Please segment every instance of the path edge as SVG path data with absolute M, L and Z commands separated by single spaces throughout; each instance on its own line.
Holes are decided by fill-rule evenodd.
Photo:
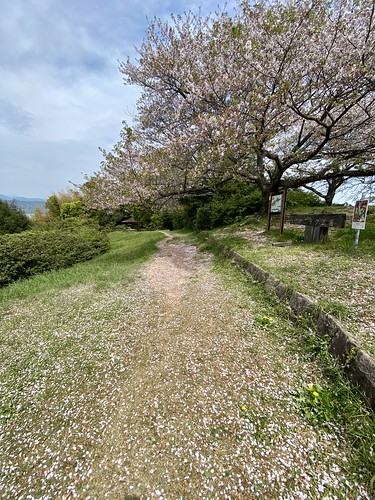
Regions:
M 209 240 L 220 252 L 224 256 L 230 258 L 235 265 L 264 285 L 269 292 L 274 292 L 281 301 L 288 303 L 295 316 L 308 313 L 316 327 L 319 335 L 329 335 L 331 339 L 328 348 L 329 353 L 338 359 L 352 382 L 358 385 L 366 396 L 373 411 L 375 411 L 375 359 L 363 350 L 358 340 L 348 333 L 339 322 L 328 313 L 317 307 L 309 297 L 292 289 L 275 278 L 271 274 L 255 264 L 247 260 L 241 255 L 225 246 L 226 245 L 211 235 Z

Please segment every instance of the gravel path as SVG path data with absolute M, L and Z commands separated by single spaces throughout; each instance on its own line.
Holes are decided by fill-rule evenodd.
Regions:
M 160 253 L 145 269 L 131 291 L 131 309 L 123 318 L 123 333 L 118 348 L 129 339 L 127 362 L 112 405 L 112 414 L 91 462 L 87 481 L 75 484 L 72 495 L 81 498 L 145 499 L 152 498 L 176 499 L 215 498 L 221 499 L 369 498 L 358 482 L 347 471 L 350 452 L 338 428 L 329 432 L 313 428 L 296 412 L 295 398 L 302 385 L 322 381 L 316 364 L 304 360 L 295 345 L 290 332 L 293 327 L 269 312 L 266 320 L 261 306 L 240 281 L 227 284 L 212 271 L 209 257 L 197 253 L 194 247 L 179 243 L 164 241 L 160 246 Z

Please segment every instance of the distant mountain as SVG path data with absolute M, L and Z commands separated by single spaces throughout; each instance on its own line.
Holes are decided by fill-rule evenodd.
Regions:
M 32 215 L 34 212 L 36 207 L 39 206 L 45 213 L 45 208 L 44 204 L 46 200 L 39 198 L 31 198 L 15 196 L 11 196 L 0 194 L 0 199 L 2 199 L 9 202 L 14 200 L 17 206 L 23 210 L 27 215 Z

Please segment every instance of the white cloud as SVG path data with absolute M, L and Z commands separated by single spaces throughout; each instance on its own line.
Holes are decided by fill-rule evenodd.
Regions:
M 11 131 L 19 133 L 26 133 L 30 128 L 32 124 L 33 118 L 31 114 L 25 111 L 21 108 L 17 107 L 13 105 L 8 101 L 0 99 L 0 124 Z
M 67 187 L 69 180 L 80 183 L 83 179 L 82 172 L 90 174 L 99 168 L 101 157 L 98 146 L 108 149 L 118 140 L 123 120 L 129 120 L 139 93 L 138 89 L 124 86 L 118 68 L 118 61 L 135 55 L 134 45 L 139 46 L 147 30 L 146 16 L 151 20 L 154 16 L 167 18 L 170 14 L 198 8 L 198 2 L 187 4 L 181 0 L 105 0 L 13 0 L 2 4 L 0 24 L 0 192 L 13 195 L 43 197 Z M 217 2 L 202 1 L 206 9 L 215 10 Z

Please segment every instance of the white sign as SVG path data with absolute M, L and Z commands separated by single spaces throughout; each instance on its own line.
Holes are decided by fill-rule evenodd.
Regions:
M 368 207 L 369 201 L 368 199 L 361 199 L 363 200 L 358 200 L 356 201 L 353 213 L 353 217 L 352 226 L 353 229 L 365 229 L 365 225 Z
M 273 213 L 281 213 L 282 209 L 282 204 L 283 194 L 279 194 L 277 195 L 273 195 L 271 198 L 271 203 L 270 212 Z

